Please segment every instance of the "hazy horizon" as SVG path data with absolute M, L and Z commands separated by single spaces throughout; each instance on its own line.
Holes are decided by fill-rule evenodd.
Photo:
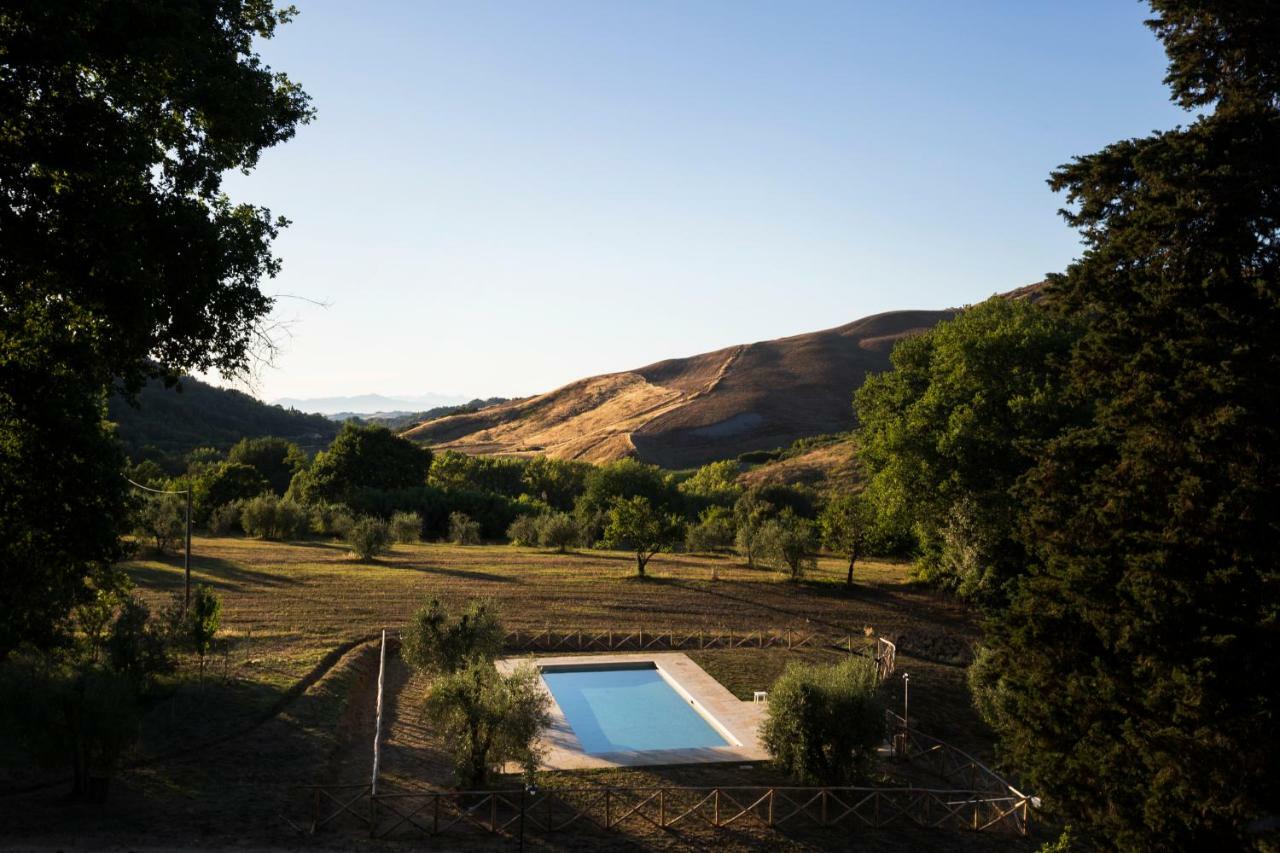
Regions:
M 544 5 L 299 2 L 300 16 L 260 49 L 266 62 L 301 82 L 316 102 L 318 120 L 266 155 L 254 173 L 227 178 L 232 199 L 264 205 L 294 221 L 276 244 L 285 271 L 264 289 L 328 304 L 284 298 L 276 315 L 291 325 L 278 360 L 248 389 L 264 399 L 439 393 L 471 397 L 527 396 L 580 378 L 743 343 L 830 328 L 885 310 L 956 307 L 1039 280 L 1079 254 L 1078 238 L 1055 213 L 1063 202 L 1044 186 L 1050 169 L 1115 140 L 1188 121 L 1161 85 L 1166 57 L 1143 21 L 1144 6 L 1098 1 L 1051 8 L 994 4 L 926 9 L 815 3 L 802 7 L 738 2 Z

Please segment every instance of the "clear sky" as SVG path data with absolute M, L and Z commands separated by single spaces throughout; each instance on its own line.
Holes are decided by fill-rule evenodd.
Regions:
M 256 172 L 227 180 L 232 198 L 266 205 L 294 222 L 277 243 L 285 271 L 265 289 L 327 302 L 326 309 L 286 298 L 277 313 L 292 324 L 275 368 L 263 370 L 253 390 L 265 399 L 366 393 L 516 396 L 548 390 L 573 379 L 736 344 L 827 328 L 888 309 L 956 307 L 1042 278 L 1079 254 L 1078 238 L 1055 213 L 1062 203 L 1044 184 L 1052 167 L 1115 140 L 1188 121 L 1167 99 L 1161 46 L 1141 23 L 1148 8 L 1127 0 L 893 3 L 723 0 L 583 0 L 579 2 L 372 2 L 294 0 L 302 14 L 261 49 L 266 62 L 304 84 L 319 114 L 295 139 L 265 154 Z

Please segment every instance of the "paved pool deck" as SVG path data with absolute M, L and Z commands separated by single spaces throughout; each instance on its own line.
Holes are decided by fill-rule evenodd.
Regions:
M 588 666 L 605 668 L 609 665 L 651 663 L 659 669 L 686 694 L 686 698 L 730 741 L 729 745 L 718 747 L 587 754 L 543 680 L 538 683 L 551 699 L 551 723 L 543 739 L 546 752 L 542 765 L 544 769 L 564 770 L 734 762 L 750 762 L 766 760 L 770 757 L 759 740 L 759 729 L 767 708 L 765 704 L 740 700 L 683 653 L 660 652 L 505 658 L 496 662 L 497 669 L 505 674 L 523 664 L 537 667 Z

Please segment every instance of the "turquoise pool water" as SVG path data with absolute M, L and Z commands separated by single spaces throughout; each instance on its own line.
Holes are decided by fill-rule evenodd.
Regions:
M 661 676 L 654 666 L 642 668 L 592 669 L 563 669 L 543 670 L 542 676 L 586 752 L 590 754 L 626 751 L 661 750 L 727 746 L 728 742 Z

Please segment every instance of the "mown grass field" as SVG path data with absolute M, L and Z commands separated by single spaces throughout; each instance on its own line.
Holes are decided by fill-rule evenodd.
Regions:
M 78 806 L 73 821 L 59 821 L 65 831 L 98 833 L 130 843 L 139 838 L 201 838 L 288 839 L 278 815 L 290 806 L 289 786 L 366 780 L 376 655 L 373 647 L 353 644 L 386 628 L 396 631 L 430 594 L 458 602 L 478 595 L 496 600 L 509 629 L 722 630 L 746 632 L 764 629 L 861 635 L 866 627 L 924 649 L 967 646 L 978 637 L 970 616 L 962 607 L 908 581 L 905 565 L 883 562 L 860 563 L 853 588 L 845 587 L 843 562 L 824 558 L 815 574 L 796 584 L 767 570 L 746 568 L 733 558 L 661 554 L 650 563 L 648 579 L 638 579 L 630 554 L 594 551 L 563 554 L 507 546 L 399 545 L 379 561 L 359 562 L 341 544 L 317 541 L 276 543 L 236 537 L 196 538 L 193 543 L 192 580 L 212 586 L 223 600 L 223 647 L 210 661 L 203 685 L 187 678 L 149 712 L 135 763 L 117 782 L 110 811 Z M 899 652 L 899 670 L 912 672 L 912 714 L 922 728 L 984 754 L 990 746 L 970 708 L 962 667 Z M 448 758 L 416 710 L 426 684 L 402 669 L 391 679 L 397 723 L 388 742 L 388 778 L 405 785 L 444 786 L 448 781 Z M 695 660 L 741 698 L 767 687 L 790 661 L 834 658 L 828 650 L 745 649 L 692 651 Z M 754 784 L 775 778 L 776 770 L 701 769 L 584 775 L 590 784 Z M 158 608 L 183 589 L 182 557 L 144 553 L 126 566 L 140 595 Z M 48 795 L 31 794 L 32 808 L 0 821 L 0 827 L 30 838 L 48 829 L 51 816 L 38 806 Z M 296 691 L 300 678 L 324 676 L 304 691 Z M 345 644 L 355 648 L 341 657 L 333 653 Z M 896 702 L 898 682 L 885 688 Z

